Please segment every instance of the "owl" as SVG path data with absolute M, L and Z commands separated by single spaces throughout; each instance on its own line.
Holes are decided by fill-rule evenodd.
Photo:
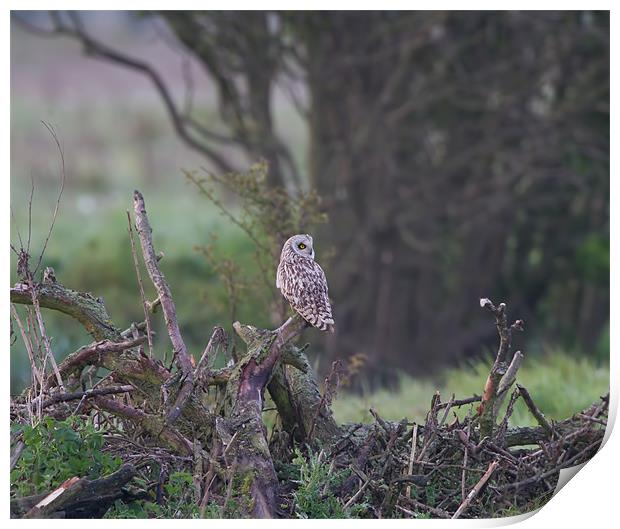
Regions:
M 299 314 L 310 324 L 318 329 L 333 332 L 334 321 L 328 295 L 328 287 L 325 274 L 321 267 L 314 260 L 313 238 L 307 234 L 299 234 L 289 238 L 283 246 L 276 276 L 276 285 L 295 311 Z

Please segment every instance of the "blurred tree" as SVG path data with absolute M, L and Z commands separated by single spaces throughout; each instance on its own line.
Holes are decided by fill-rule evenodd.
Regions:
M 250 159 L 265 158 L 270 166 L 268 185 L 292 189 L 301 183 L 288 143 L 275 132 L 273 100 L 276 83 L 300 84 L 308 96 L 301 99 L 290 93 L 310 127 L 308 180 L 324 199 L 331 222 L 318 239 L 333 246 L 337 257 L 327 270 L 338 330 L 327 346 L 334 356 L 365 352 L 375 373 L 381 375 L 396 366 L 415 372 L 480 352 L 481 341 L 494 339 L 474 305 L 480 295 L 506 299 L 514 312 L 551 336 L 592 348 L 607 323 L 609 307 L 609 16 L 607 12 L 165 12 L 158 15 L 214 81 L 224 133 L 215 130 L 197 110 L 177 105 L 155 68 L 95 40 L 75 13 L 52 13 L 50 31 L 79 38 L 89 54 L 141 71 L 153 81 L 182 140 L 199 150 L 221 171 L 232 169 L 226 151 L 240 148 Z

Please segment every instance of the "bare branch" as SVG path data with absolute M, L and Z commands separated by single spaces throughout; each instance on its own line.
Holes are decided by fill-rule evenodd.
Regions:
M 160 269 L 153 245 L 152 238 L 152 231 L 145 208 L 144 198 L 140 192 L 136 190 L 133 196 L 136 226 L 141 244 L 144 261 L 150 277 L 157 291 L 166 323 L 167 329 L 173 348 L 179 370 L 183 373 L 184 381 L 173 405 L 167 413 L 167 424 L 173 424 L 180 415 L 184 406 L 192 391 L 194 384 L 193 364 L 181 334 L 176 315 L 176 309 L 172 297 L 170 289 L 164 276 Z

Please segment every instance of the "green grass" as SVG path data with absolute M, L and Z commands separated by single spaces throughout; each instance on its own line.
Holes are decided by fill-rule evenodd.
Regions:
M 438 389 L 444 401 L 449 400 L 453 392 L 458 400 L 476 394 L 481 395 L 492 361 L 485 361 L 481 360 L 469 365 L 444 371 L 435 379 L 417 379 L 402 375 L 398 390 L 383 389 L 359 395 L 342 392 L 332 405 L 337 422 L 372 422 L 373 418 L 368 411 L 372 406 L 384 419 L 399 420 L 404 418 L 423 423 L 433 394 Z M 577 358 L 558 350 L 549 350 L 546 354 L 526 357 L 516 380 L 528 389 L 535 402 L 547 417 L 557 421 L 565 419 L 588 406 L 609 390 L 609 365 L 598 365 L 586 358 Z M 514 426 L 536 425 L 522 401 L 518 399 L 510 423 Z M 459 412 L 460 416 L 466 415 L 468 407 L 464 406 Z

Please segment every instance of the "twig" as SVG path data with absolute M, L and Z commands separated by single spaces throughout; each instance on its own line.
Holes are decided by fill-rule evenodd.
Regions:
M 195 369 L 196 377 L 200 376 L 201 371 L 208 369 L 214 360 L 213 356 L 219 346 L 224 346 L 225 349 L 228 336 L 222 327 L 218 326 L 215 326 L 211 336 Z
M 471 423 L 472 425 L 471 416 L 471 407 L 469 414 L 469 420 L 467 428 L 466 440 L 464 448 L 463 465 L 461 480 L 461 501 L 464 501 L 465 497 L 465 488 L 467 471 L 467 467 L 469 451 L 468 447 L 471 431 Z
M 52 352 L 49 338 L 47 334 L 44 322 L 42 316 L 37 294 L 37 290 L 31 278 L 29 278 L 31 298 L 32 298 L 32 302 L 41 337 L 45 348 L 46 356 L 50 361 L 53 373 L 59 386 L 64 390 L 64 385 L 54 356 Z M 42 390 L 46 389 L 47 383 L 46 383 Z M 45 370 L 43 367 L 43 373 Z
M 452 519 L 456 519 L 460 517 L 463 512 L 467 509 L 471 502 L 477 495 L 488 480 L 498 465 L 500 461 L 494 460 L 489 466 L 485 473 L 474 487 L 469 493 L 452 517 Z
M 496 437 L 497 439 L 501 439 L 502 441 L 508 426 L 509 419 L 513 412 L 513 408 L 516 400 L 519 397 L 520 393 L 518 389 L 515 389 L 512 394 L 509 402 L 507 408 L 505 415 L 500 425 L 497 430 Z
M 450 405 L 450 407 L 460 407 L 469 404 L 481 401 L 482 397 L 478 395 L 472 395 L 474 396 L 463 399 L 457 399 L 453 401 L 449 401 L 444 403 L 440 403 L 437 407 L 437 409 L 442 409 Z
M 553 434 L 553 429 L 543 414 L 537 407 L 533 401 L 527 389 L 517 383 L 517 387 L 527 406 L 530 411 L 535 418 L 538 423 L 545 431 L 550 438 Z
M 552 469 L 535 476 L 533 476 L 524 480 L 517 482 L 508 483 L 502 486 L 494 487 L 494 490 L 499 492 L 505 490 L 513 488 L 517 488 L 537 482 L 553 475 L 561 470 L 561 469 L 569 467 L 596 446 L 601 444 L 601 439 L 598 439 L 590 444 L 574 456 Z
M 20 319 L 16 309 L 12 303 L 11 306 L 11 311 L 20 331 L 29 359 L 31 366 L 31 373 L 32 371 L 34 389 L 36 390 L 36 383 L 43 387 L 43 377 L 36 365 L 33 347 L 29 336 L 26 332 Z
M 443 518 L 450 518 L 450 513 L 441 509 L 429 506 L 412 498 L 404 498 L 405 502 L 416 508 L 424 510 L 431 513 L 438 517 Z M 396 507 L 402 509 L 398 504 Z
M 371 482 L 371 478 L 365 481 L 365 482 L 360 488 L 345 504 L 343 508 L 346 510 L 348 508 L 361 496 Z
M 413 469 L 415 458 L 416 451 L 417 447 L 417 440 L 418 426 L 416 422 L 413 427 L 412 435 L 411 448 L 408 467 L 408 474 L 411 475 L 413 474 Z M 411 493 L 411 487 L 409 484 L 406 489 L 406 494 L 408 498 Z

